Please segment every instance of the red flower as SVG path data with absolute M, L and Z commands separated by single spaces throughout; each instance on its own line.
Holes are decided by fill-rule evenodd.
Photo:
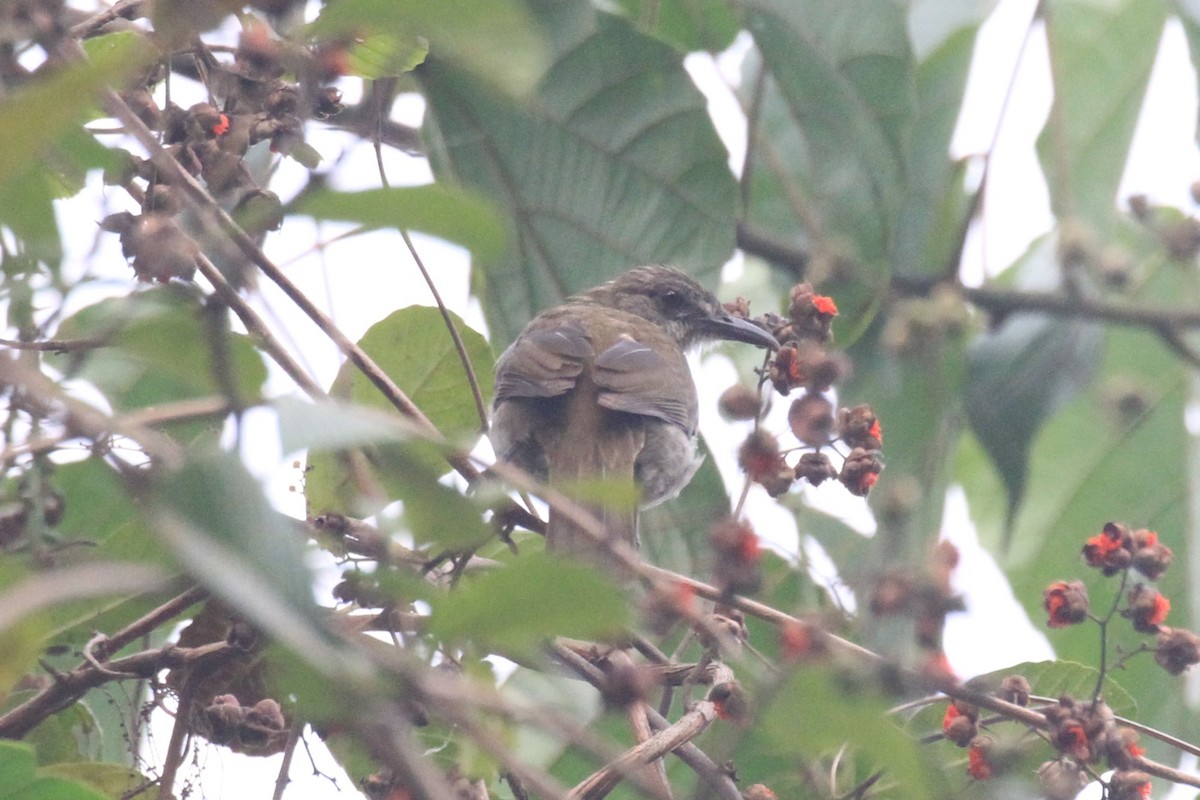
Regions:
M 1064 627 L 1082 622 L 1088 617 L 1089 605 L 1086 589 L 1081 581 L 1056 581 L 1044 590 L 1044 607 L 1048 614 L 1048 625 L 1053 628 Z
M 981 744 L 972 744 L 968 751 L 968 766 L 967 771 L 970 776 L 977 780 L 986 780 L 992 777 L 994 773 L 992 766 L 988 761 L 985 749 Z
M 217 136 L 223 135 L 229 131 L 230 127 L 229 117 L 225 114 L 221 113 L 219 119 L 219 120 L 212 128 L 212 133 Z
M 1072 756 L 1076 761 L 1083 762 L 1088 761 L 1091 757 L 1091 750 L 1085 730 L 1081 724 L 1073 723 L 1061 728 L 1056 737 L 1056 745 L 1064 752 Z
M 819 313 L 830 316 L 836 316 L 838 313 L 838 309 L 834 300 L 830 296 L 813 295 L 812 300 L 814 306 Z
M 948 729 L 955 718 L 959 717 L 962 713 L 954 703 L 950 703 L 947 707 L 942 723 L 943 733 Z

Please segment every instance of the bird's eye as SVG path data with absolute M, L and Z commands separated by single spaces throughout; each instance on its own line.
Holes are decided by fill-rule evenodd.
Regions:
M 682 309 L 687 304 L 681 293 L 674 289 L 666 289 L 660 295 L 660 301 L 663 308 L 668 311 L 677 311 Z

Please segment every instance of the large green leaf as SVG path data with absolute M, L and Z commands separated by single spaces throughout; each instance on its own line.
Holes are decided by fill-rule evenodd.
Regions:
M 700 50 L 715 52 L 723 50 L 730 45 L 739 29 L 738 22 L 729 2 L 725 0 L 619 0 L 619 5 L 629 17 L 635 21 L 640 30 L 655 36 L 685 52 Z
M 214 344 L 213 330 L 207 323 L 200 299 L 190 287 L 171 285 L 138 292 L 125 297 L 107 299 L 87 307 L 62 322 L 56 335 L 66 339 L 97 339 L 105 344 L 94 349 L 47 355 L 47 361 L 68 376 L 86 379 L 102 391 L 116 410 L 127 410 L 187 399 L 210 397 L 231 389 L 244 404 L 255 401 L 266 379 L 266 366 L 247 336 L 226 332 L 224 346 Z M 224 370 L 230 381 L 217 378 Z
M 914 66 L 903 5 L 897 1 L 755 0 L 748 4 L 747 24 L 761 54 L 761 64 L 749 59 L 746 86 L 752 94 L 759 85 L 758 70 L 765 71 L 756 107 L 760 116 L 751 119 L 754 152 L 746 220 L 755 227 L 800 243 L 819 257 L 815 275 L 825 292 L 837 296 L 844 320 L 859 321 L 869 316 L 886 286 L 890 267 L 886 257 L 905 195 L 905 156 L 916 106 Z
M 394 312 L 368 329 L 358 344 L 391 378 L 446 436 L 457 437 L 479 431 L 482 425 L 464 367 L 439 309 L 426 306 L 410 306 Z M 485 405 L 490 401 L 493 383 L 491 345 L 452 312 L 451 321 L 462 339 Z M 357 368 L 347 362 L 339 371 L 331 390 L 333 395 L 367 407 L 391 410 L 391 406 Z
M 365 409 L 325 407 L 329 420 L 326 431 L 307 437 L 290 424 L 289 445 L 328 447 L 338 438 L 361 445 L 371 438 L 370 428 L 380 428 L 364 458 L 327 450 L 309 455 L 305 497 L 313 514 L 334 510 L 359 515 L 373 513 L 388 502 L 409 496 L 417 505 L 434 496 L 443 497 L 445 514 L 463 511 L 461 494 L 453 501 L 436 486 L 437 478 L 449 469 L 439 447 L 415 438 L 405 441 L 400 429 L 387 430 L 363 412 L 369 409 L 398 414 L 357 368 L 347 362 L 333 383 L 332 393 Z M 482 424 L 466 373 L 440 312 L 433 307 L 414 306 L 396 311 L 370 328 L 358 343 L 451 441 L 466 446 L 481 432 Z M 451 315 L 467 352 L 485 406 L 489 402 L 493 383 L 492 350 L 485 338 Z M 458 542 L 478 540 L 478 529 L 468 524 Z M 412 493 L 428 490 L 428 496 L 412 497 Z M 433 537 L 436 525 L 427 530 Z
M 892 270 L 900 274 L 947 275 L 953 272 L 960 242 L 966 225 L 967 196 L 963 189 L 962 166 L 951 161 L 949 153 L 950 141 L 957 123 L 978 27 L 980 9 L 974 7 L 975 14 L 959 20 L 961 24 L 916 65 L 913 129 L 904 147 L 905 169 L 905 199 L 899 210 L 890 246 Z M 942 10 L 952 18 L 955 14 Z
M 423 231 L 467 247 L 485 263 L 498 257 L 503 250 L 505 233 L 499 218 L 485 203 L 460 190 L 439 185 L 375 189 L 351 193 L 320 190 L 302 196 L 292 209 L 319 218 L 356 222 L 369 227 L 388 227 Z
M 1082 577 L 1087 581 L 1094 608 L 1106 608 L 1116 588 L 1114 582 L 1086 569 L 1079 554 L 1084 541 L 1111 519 L 1151 528 L 1176 552 L 1175 566 L 1157 584 L 1176 607 L 1166 624 L 1195 625 L 1195 620 L 1182 618 L 1191 606 L 1194 578 L 1184 574 L 1190 544 L 1188 436 L 1184 427 L 1184 408 L 1189 397 L 1190 375 L 1177 356 L 1146 330 L 1113 328 L 1105 332 L 1104 356 L 1093 384 L 1041 427 L 1030 450 L 1026 496 L 1013 523 L 1010 547 L 1001 548 L 1007 515 L 998 477 L 973 441 L 963 442 L 955 472 L 965 488 L 972 518 L 984 543 L 994 550 L 1011 583 L 1015 594 L 1034 620 L 1043 620 L 1042 589 L 1054 580 Z M 1175 692 L 1163 690 L 1169 680 L 1147 655 L 1130 660 L 1119 678 L 1138 703 L 1141 721 L 1186 737 L 1200 732 L 1184 714 Z M 1138 294 L 1141 301 L 1175 305 L 1198 296 L 1194 275 L 1179 271 L 1160 257 L 1144 267 L 1149 278 Z M 1059 657 L 1090 665 L 1098 664 L 1098 634 L 1092 625 L 1082 625 L 1051 633 L 1051 640 Z M 1108 641 L 1131 650 L 1144 637 L 1133 634 L 1123 622 L 1113 624 Z
M 1074 319 L 1033 314 L 1020 314 L 1007 318 L 999 327 L 976 338 L 969 349 L 966 410 L 973 432 L 991 456 L 1004 481 L 1012 514 L 1025 492 L 1029 448 L 1042 425 L 1090 382 L 1099 363 L 1104 332 L 1099 325 Z M 1052 236 L 1037 241 L 1017 267 L 1018 277 L 1044 283 L 1058 271 L 1057 254 Z
M 430 620 L 430 630 L 440 638 L 453 641 L 471 640 L 483 648 L 497 647 L 501 652 L 530 655 L 544 642 L 555 636 L 566 636 L 586 639 L 611 638 L 620 635 L 631 619 L 626 593 L 595 568 L 545 554 L 527 553 L 504 567 L 465 581 L 457 590 L 434 602 Z
M 804 769 L 797 769 L 797 764 L 808 764 L 826 778 L 831 761 L 839 761 L 837 787 L 846 790 L 881 768 L 889 788 L 887 796 L 901 798 L 951 797 L 928 753 L 913 739 L 886 718 L 887 700 L 865 682 L 856 683 L 842 668 L 807 663 L 786 676 L 779 687 L 752 706 L 757 721 L 745 732 L 722 728 L 715 731 L 723 739 L 740 738 L 732 754 L 740 774 L 751 775 L 772 787 L 781 796 L 805 797 Z
M 0 800 L 106 800 L 106 795 L 82 784 L 62 777 L 55 777 L 38 771 L 33 748 L 26 744 L 16 742 L 0 741 Z
M 225 604 L 326 675 L 352 676 L 361 668 L 326 636 L 312 596 L 313 575 L 305 560 L 305 540 L 296 527 L 268 506 L 257 482 L 233 455 L 216 452 L 194 458 L 158 486 L 148 510 L 148 519 L 175 554 L 180 564 Z
M 308 29 L 311 35 L 336 39 L 348 36 L 360 41 L 386 36 L 398 37 L 404 42 L 428 41 L 429 52 L 434 56 L 455 62 L 506 92 L 523 94 L 533 86 L 544 68 L 546 49 L 534 17 L 520 0 L 448 0 L 432 3 L 421 0 L 342 0 L 322 5 L 320 13 Z
M 486 84 L 434 58 L 418 71 L 428 100 L 427 135 L 437 175 L 486 194 L 509 219 L 515 245 L 504 260 L 482 266 L 479 289 L 495 342 L 509 342 L 534 312 L 637 264 L 660 262 L 675 264 L 710 281 L 733 250 L 734 185 L 722 146 L 707 115 L 705 101 L 682 68 L 682 56 L 667 45 L 638 33 L 628 21 L 597 11 L 582 0 L 536 4 L 553 41 L 555 58 L 533 97 L 523 104 L 489 89 Z
M 1046 29 L 1056 106 L 1039 141 L 1039 153 L 1050 191 L 1052 209 L 1060 219 L 1079 216 L 1097 232 L 1105 230 L 1115 213 L 1116 194 L 1166 18 L 1165 4 L 1159 0 L 1117 0 L 1101 3 L 1088 0 L 1060 0 L 1046 4 Z

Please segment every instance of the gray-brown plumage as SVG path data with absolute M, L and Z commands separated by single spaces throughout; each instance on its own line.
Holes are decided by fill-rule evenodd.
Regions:
M 674 268 L 651 266 L 637 268 L 537 315 L 498 360 L 491 437 L 498 457 L 569 493 L 572 484 L 589 479 L 636 481 L 644 508 L 675 496 L 691 478 L 699 464 L 694 442 L 698 419 L 696 391 L 684 352 L 703 340 L 728 339 L 773 348 L 778 344 L 763 330 L 726 312 L 716 298 L 691 277 Z M 547 548 L 594 558 L 605 549 L 552 508 L 547 533 Z M 636 545 L 637 510 L 600 508 L 593 509 L 611 539 Z

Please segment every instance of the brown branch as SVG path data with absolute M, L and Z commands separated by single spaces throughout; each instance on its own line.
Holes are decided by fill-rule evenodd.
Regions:
M 105 345 L 104 340 L 97 338 L 66 339 L 31 341 L 23 341 L 0 338 L 0 345 L 17 350 L 63 353 L 94 349 Z
M 211 660 L 214 665 L 244 655 L 244 650 L 224 641 L 192 648 L 185 648 L 171 645 L 144 651 L 107 662 L 102 671 L 86 663 L 67 673 L 55 674 L 53 683 L 30 699 L 0 716 L 0 738 L 21 739 L 47 717 L 67 707 L 79 699 L 89 690 L 115 680 L 110 673 L 149 679 L 164 669 L 181 669 Z
M 717 717 L 716 707 L 713 701 L 705 700 L 698 703 L 675 723 L 661 730 L 649 739 L 629 750 L 619 758 L 597 771 L 573 788 L 567 796 L 573 800 L 599 800 L 607 795 L 622 779 L 674 751 L 683 744 L 691 741 L 706 729 Z

